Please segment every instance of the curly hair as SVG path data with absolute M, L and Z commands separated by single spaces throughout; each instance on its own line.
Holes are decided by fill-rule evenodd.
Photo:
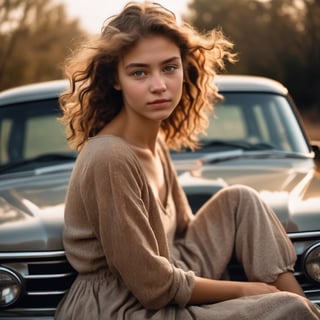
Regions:
M 180 50 L 184 74 L 183 93 L 179 103 L 170 117 L 162 121 L 160 130 L 169 148 L 176 150 L 186 147 L 193 149 L 198 146 L 198 135 L 205 132 L 208 122 L 208 114 L 213 110 L 215 102 L 222 97 L 213 83 L 213 79 L 217 72 L 224 69 L 226 61 L 235 62 L 235 55 L 232 51 L 233 45 L 223 34 L 220 30 L 215 29 L 210 32 L 202 34 L 186 23 L 178 24 L 174 14 L 159 4 L 147 2 L 140 3 L 130 2 L 124 8 L 121 13 L 106 20 L 99 37 L 83 45 L 71 56 L 67 60 L 65 66 L 65 73 L 70 83 L 70 87 L 60 96 L 59 101 L 63 114 L 60 120 L 66 125 L 68 142 L 72 148 L 80 151 L 87 139 L 94 136 L 119 113 L 123 105 L 122 93 L 114 88 L 117 77 L 117 67 L 120 59 L 144 37 L 150 35 L 160 35 L 168 38 L 175 43 Z

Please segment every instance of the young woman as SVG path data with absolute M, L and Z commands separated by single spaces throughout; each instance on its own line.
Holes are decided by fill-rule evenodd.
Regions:
M 292 246 L 275 214 L 261 200 L 255 191 L 243 186 L 235 186 L 226 188 L 210 199 L 197 214 L 193 215 L 177 179 L 167 148 L 197 147 L 197 134 L 205 130 L 208 112 L 219 95 L 212 83 L 216 70 L 223 69 L 225 60 L 234 60 L 231 43 L 219 32 L 215 31 L 203 36 L 187 25 L 177 25 L 174 14 L 157 4 L 145 3 L 129 3 L 120 14 L 111 18 L 105 26 L 99 39 L 84 47 L 69 60 L 66 69 L 71 88 L 61 96 L 60 102 L 64 114 L 62 120 L 67 126 L 70 145 L 79 151 L 66 198 L 64 244 L 68 260 L 78 272 L 77 278 L 57 308 L 56 319 L 201 319 L 320 319 L 320 312 L 304 296 L 292 273 L 296 257 Z M 232 282 L 223 277 L 233 252 L 242 263 L 249 282 Z

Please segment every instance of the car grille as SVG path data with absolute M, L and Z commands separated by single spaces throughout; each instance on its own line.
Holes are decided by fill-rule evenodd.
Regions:
M 67 261 L 63 251 L 45 252 L 5 253 L 0 253 L 0 266 L 9 268 L 19 275 L 23 284 L 23 291 L 22 295 L 18 301 L 6 309 L 0 311 L 0 318 L 5 314 L 17 315 L 21 314 L 25 315 L 29 314 L 36 315 L 52 315 L 57 305 L 74 280 L 76 273 Z
M 0 319 L 4 316 L 31 315 L 36 316 L 53 315 L 57 305 L 76 277 L 76 273 L 67 261 L 63 250 L 56 252 L 49 252 L 5 253 L 0 253 L 0 266 L 9 268 L 18 274 L 22 279 L 24 287 L 22 296 L 17 302 L 6 309 L 0 311 Z M 314 233 L 291 233 L 289 236 L 295 247 L 298 257 L 295 268 L 295 276 L 309 299 L 320 305 L 320 285 L 309 278 L 304 272 L 303 259 L 304 252 L 312 245 L 320 241 L 320 232 Z M 229 266 L 229 272 L 231 280 L 241 281 L 245 281 L 246 277 L 241 266 L 233 258 Z

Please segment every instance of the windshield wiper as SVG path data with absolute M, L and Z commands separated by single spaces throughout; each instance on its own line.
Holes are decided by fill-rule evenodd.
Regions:
M 21 161 L 13 162 L 0 166 L 0 174 L 6 173 L 9 171 L 24 167 L 38 163 L 52 163 L 60 162 L 73 161 L 77 158 L 75 154 L 67 153 L 51 153 L 49 154 L 44 154 L 33 158 L 27 159 Z
M 251 149 L 250 151 L 239 148 L 237 149 L 220 152 L 211 152 L 207 154 L 203 157 L 200 160 L 202 164 L 211 164 L 233 160 L 242 158 L 243 159 L 312 159 L 312 155 L 308 154 L 293 152 L 289 152 L 278 150 L 267 150 Z
M 210 140 L 208 141 L 203 141 L 201 145 L 203 149 L 211 148 L 216 147 L 232 148 L 237 149 L 241 149 L 247 151 L 251 151 L 268 150 L 277 149 L 271 144 L 262 142 L 258 143 L 251 143 L 243 141 L 239 142 L 228 141 L 222 140 Z

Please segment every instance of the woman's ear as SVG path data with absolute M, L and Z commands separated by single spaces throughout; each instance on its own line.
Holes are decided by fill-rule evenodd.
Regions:
M 117 82 L 119 81 L 115 81 L 114 85 L 113 86 L 114 89 L 120 91 L 121 91 L 121 87 L 119 83 Z
M 121 88 L 117 75 L 114 80 L 113 88 L 116 90 L 121 91 Z

